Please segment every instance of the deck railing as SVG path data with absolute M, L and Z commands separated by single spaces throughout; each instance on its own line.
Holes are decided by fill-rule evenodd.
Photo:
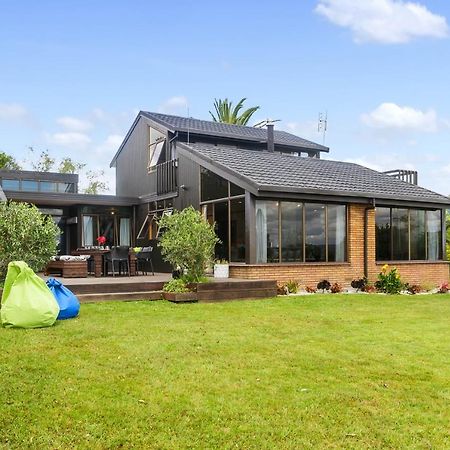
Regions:
M 177 168 L 178 162 L 177 158 L 169 161 L 156 165 L 157 179 L 157 194 L 162 195 L 174 192 L 177 190 Z

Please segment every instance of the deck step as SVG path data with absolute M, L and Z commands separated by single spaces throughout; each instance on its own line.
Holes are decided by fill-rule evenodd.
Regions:
M 165 283 L 161 281 L 151 281 L 147 282 L 109 282 L 111 283 L 106 282 L 87 284 L 88 283 L 80 284 L 68 284 L 67 286 L 75 295 L 102 293 L 120 293 L 139 292 L 160 291 Z
M 104 292 L 85 294 L 78 294 L 77 297 L 81 303 L 87 303 L 105 301 L 135 301 L 139 300 L 143 301 L 156 300 L 162 300 L 162 293 L 161 289 L 156 291 L 126 292 L 118 292 L 104 293 Z

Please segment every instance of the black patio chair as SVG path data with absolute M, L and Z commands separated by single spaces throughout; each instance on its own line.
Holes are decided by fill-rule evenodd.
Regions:
M 153 249 L 154 248 L 150 246 L 148 247 L 143 247 L 141 251 L 136 254 L 136 269 L 138 273 L 140 270 L 143 275 L 147 275 L 147 267 L 150 266 L 152 273 L 153 277 L 154 275 L 154 270 L 151 255 Z
M 125 270 L 128 274 L 128 276 L 131 276 L 130 272 L 129 251 L 129 246 L 117 246 L 111 248 L 111 251 L 105 254 L 103 264 L 104 262 L 104 275 L 107 276 L 109 272 L 109 266 L 111 266 L 111 270 L 114 277 L 116 273 L 116 266 L 118 269 L 118 273 L 120 276 L 123 268 L 125 268 Z

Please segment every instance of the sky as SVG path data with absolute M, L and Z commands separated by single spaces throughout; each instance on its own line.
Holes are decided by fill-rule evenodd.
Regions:
M 328 122 L 325 143 L 331 149 L 326 158 L 360 163 L 376 170 L 413 169 L 419 171 L 419 184 L 446 195 L 450 194 L 450 3 L 446 0 L 368 0 L 226 1 L 94 1 L 20 1 L 0 0 L 0 150 L 13 155 L 28 168 L 31 146 L 38 153 L 46 149 L 57 159 L 67 156 L 86 164 L 90 170 L 104 170 L 112 193 L 114 189 L 114 170 L 108 166 L 139 109 L 207 119 L 215 98 L 247 99 L 247 106 L 260 105 L 253 122 L 269 118 L 278 120 L 276 127 L 323 144 L 324 136 L 317 131 L 318 114 L 327 112 Z

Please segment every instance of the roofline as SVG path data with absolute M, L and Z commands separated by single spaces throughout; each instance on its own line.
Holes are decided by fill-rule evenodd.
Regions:
M 192 135 L 208 136 L 213 137 L 220 137 L 240 141 L 264 144 L 266 144 L 266 140 L 262 140 L 257 138 L 245 137 L 237 137 L 231 133 L 222 133 L 219 135 L 215 135 L 205 131 L 199 130 L 190 130 L 187 128 L 174 127 L 166 122 L 153 116 L 148 112 L 140 110 L 129 130 L 125 136 L 119 148 L 110 162 L 110 168 L 115 167 L 115 164 L 118 157 L 140 119 L 142 117 L 149 121 L 151 125 L 155 124 L 163 127 L 167 131 L 174 133 L 178 131 L 184 133 L 188 132 Z M 298 145 L 294 143 L 278 143 L 275 140 L 276 145 L 285 147 L 294 150 L 300 150 L 301 149 L 306 152 L 322 152 L 329 153 L 330 148 L 303 138 L 301 138 L 317 147 L 310 147 Z M 198 121 L 203 119 L 194 119 Z M 275 130 L 279 132 L 284 130 Z M 286 132 L 288 134 L 292 134 L 287 132 Z
M 219 136 L 203 130 L 191 130 L 188 128 L 178 127 L 174 128 L 166 122 L 153 116 L 151 112 L 141 111 L 142 114 L 147 118 L 163 126 L 172 132 L 178 131 L 185 133 L 189 132 L 192 135 L 202 135 L 214 137 L 218 137 Z M 329 153 L 329 147 L 321 145 L 303 138 L 300 138 L 315 145 L 313 147 L 309 147 L 294 143 L 290 144 L 277 143 L 275 140 L 275 144 L 298 149 L 300 148 L 306 151 L 316 151 Z M 268 140 L 249 137 L 236 137 L 236 135 L 232 133 L 221 133 L 219 137 L 222 137 L 240 141 L 245 141 L 266 144 Z M 297 136 L 283 130 L 274 130 L 277 131 L 282 131 L 293 136 Z M 191 119 L 180 116 L 173 116 L 176 117 L 181 117 L 185 119 Z M 208 121 L 201 119 L 192 119 L 195 120 Z M 232 123 L 227 125 L 233 125 Z M 243 127 L 247 127 L 242 125 L 241 125 Z
M 12 179 L 23 179 L 24 177 L 28 177 L 32 180 L 47 181 L 54 181 L 69 182 L 78 183 L 79 178 L 79 174 L 52 172 L 34 171 L 26 170 L 4 169 L 0 169 L 0 178 L 8 177 Z
M 422 200 L 412 196 L 406 196 L 402 198 L 394 197 L 387 195 L 376 194 L 369 192 L 364 193 L 347 191 L 333 191 L 329 190 L 309 189 L 290 187 L 264 185 L 260 185 L 258 189 L 258 195 L 264 195 L 261 193 L 268 192 L 290 193 L 305 194 L 313 194 L 329 196 L 331 195 L 336 196 L 353 198 L 354 197 L 378 200 L 397 203 L 403 201 L 410 202 L 414 202 L 422 204 L 426 203 L 440 205 L 450 205 L 450 198 L 445 202 L 445 195 L 441 200 L 425 199 Z M 440 194 L 434 193 L 437 195 L 442 195 Z
M 26 191 L 10 191 L 6 190 L 4 192 L 8 200 L 13 200 L 31 203 L 66 206 L 75 205 L 113 206 L 130 206 L 139 204 L 139 199 L 132 197 L 120 197 L 113 195 L 95 195 L 89 194 L 67 193 L 28 192 Z

